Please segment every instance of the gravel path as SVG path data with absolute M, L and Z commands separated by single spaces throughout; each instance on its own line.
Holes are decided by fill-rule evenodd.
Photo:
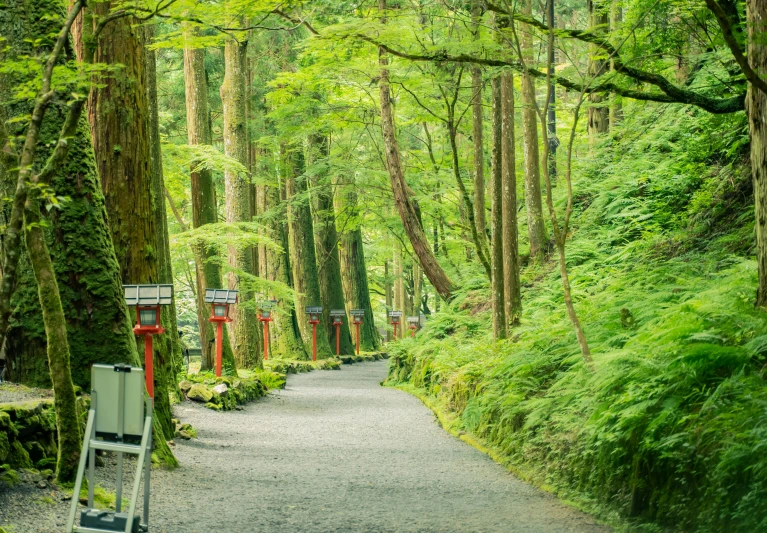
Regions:
M 435 422 L 433 414 L 417 399 L 401 391 L 378 386 L 387 373 L 386 361 L 346 366 L 340 371 L 326 371 L 290 376 L 287 388 L 239 411 L 219 413 L 189 404 L 177 408 L 177 416 L 196 427 L 200 439 L 178 443 L 175 450 L 184 467 L 174 472 L 153 471 L 152 486 L 151 531 L 168 533 L 397 532 L 539 532 L 546 533 L 610 531 L 594 520 L 513 477 L 486 456 L 444 432 Z

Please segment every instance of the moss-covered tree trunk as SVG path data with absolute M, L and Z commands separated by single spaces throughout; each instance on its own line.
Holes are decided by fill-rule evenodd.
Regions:
M 300 148 L 295 147 L 287 152 L 285 160 L 287 210 L 290 258 L 295 294 L 295 309 L 300 333 L 307 351 L 311 353 L 313 340 L 313 329 L 305 313 L 305 306 L 318 306 L 322 304 L 314 243 L 314 232 L 309 202 L 307 182 L 304 165 L 304 155 Z M 326 328 L 322 323 L 316 327 L 317 358 L 326 357 L 332 355 Z
M 253 307 L 254 292 L 238 272 L 256 275 L 253 247 L 239 248 L 229 245 L 228 250 L 228 262 L 232 269 L 228 277 L 228 288 L 240 290 L 240 305 L 229 309 L 233 321 L 229 329 L 229 337 L 238 367 L 261 367 L 263 363 L 263 342 L 259 323 Z M 239 42 L 230 38 L 225 45 L 225 77 L 220 90 L 223 106 L 223 132 L 225 153 L 245 166 L 249 166 L 247 120 L 247 41 Z M 248 177 L 228 169 L 225 173 L 225 201 L 226 219 L 228 223 L 249 222 L 251 218 L 251 185 Z
M 527 216 L 530 256 L 531 260 L 543 260 L 547 240 L 543 212 L 541 185 L 539 144 L 535 88 L 531 75 L 523 74 L 521 84 L 522 90 L 524 145 L 525 183 L 525 201 Z M 531 66 L 534 59 L 532 34 L 526 28 L 521 35 L 521 48 L 526 64 Z M 523 13 L 530 16 L 532 12 L 532 0 L 525 0 L 522 7 Z
M 472 84 L 472 137 L 474 153 L 474 214 L 477 230 L 484 243 L 487 235 L 487 228 L 485 212 L 484 148 L 483 137 L 483 130 L 482 71 L 479 66 L 472 66 L 471 70 Z M 473 1 L 472 6 L 472 30 L 475 34 L 474 39 L 478 40 L 480 36 L 480 27 L 482 8 L 480 1 Z
M 152 203 L 157 234 L 158 282 L 165 284 L 172 284 L 174 280 L 171 264 L 170 248 L 164 190 L 165 191 L 160 140 L 156 77 L 156 51 L 150 50 L 146 53 L 149 112 L 149 125 Z M 155 350 L 155 360 L 159 371 L 158 384 L 165 386 L 178 397 L 181 397 L 176 376 L 182 367 L 182 351 L 178 332 L 176 303 L 165 308 L 162 313 L 162 323 L 167 332 L 159 338 L 155 338 L 154 343 L 165 343 L 165 349 Z M 163 430 L 167 439 L 172 439 L 175 434 L 175 425 L 163 416 Z M 148 41 L 153 37 L 154 26 L 147 26 Z
M 58 449 L 56 469 L 57 480 L 63 482 L 72 481 L 75 477 L 80 455 L 81 437 L 76 400 L 70 367 L 70 355 L 67 334 L 67 326 L 55 273 L 41 223 L 39 205 L 35 199 L 28 197 L 25 209 L 25 228 L 27 249 L 37 282 L 39 298 L 46 335 L 48 361 L 54 392 L 55 413 L 58 438 Z
M 515 124 L 513 75 L 509 72 L 505 72 L 501 77 L 502 137 L 502 193 L 503 269 L 504 300 L 505 318 L 508 324 L 518 324 L 521 312 L 521 300 L 518 241 L 516 187 Z
M 314 231 L 318 275 L 323 312 L 323 320 L 333 354 L 336 354 L 336 327 L 332 325 L 330 314 L 331 309 L 346 310 L 341 270 L 341 264 L 338 245 L 339 239 L 336 227 L 336 220 L 333 199 L 333 187 L 328 174 L 329 141 L 327 135 L 317 134 L 309 138 L 310 160 L 313 167 L 311 183 L 312 216 Z M 340 329 L 340 354 L 352 354 L 354 350 L 347 314 Z
M 758 307 L 767 308 L 767 95 L 753 85 L 749 85 L 746 104 L 749 121 L 751 142 L 750 146 L 752 175 L 755 199 L 756 231 L 756 253 L 759 279 L 756 303 Z M 767 4 L 761 0 L 747 0 L 748 50 L 749 64 L 762 79 L 767 79 Z
M 204 63 L 205 50 L 200 48 L 184 47 L 184 68 L 188 142 L 191 146 L 212 144 L 207 98 L 207 82 Z M 211 306 L 204 303 L 205 288 L 223 288 L 223 282 L 219 266 L 211 258 L 214 254 L 209 247 L 200 242 L 195 248 L 197 291 L 197 311 L 202 351 L 202 369 L 213 369 L 215 351 L 214 347 L 215 337 L 214 329 L 208 319 L 211 315 Z M 194 228 L 218 222 L 215 189 L 211 171 L 205 169 L 199 169 L 199 161 L 192 161 L 190 167 L 193 222 Z M 225 372 L 229 375 L 236 373 L 236 364 L 229 339 L 228 328 L 224 326 L 222 359 Z
M 505 315 L 504 280 L 503 219 L 502 209 L 503 195 L 503 120 L 502 97 L 502 85 L 500 76 L 492 79 L 492 123 L 493 143 L 491 168 L 492 172 L 491 191 L 492 216 L 491 221 L 492 237 L 491 241 L 492 273 L 491 285 L 492 299 L 492 320 L 493 336 L 496 340 L 506 338 L 507 323 Z
M 588 128 L 589 140 L 592 145 L 596 143 L 601 135 L 609 131 L 609 103 L 605 101 L 605 96 L 599 93 L 591 93 L 589 97 L 588 120 Z M 602 0 L 587 0 L 589 30 L 597 34 L 605 34 L 608 28 L 609 20 L 609 9 Z M 608 62 L 602 57 L 603 51 L 594 45 L 589 45 L 590 58 L 589 63 L 589 76 L 596 77 L 604 74 L 608 67 Z
M 287 217 L 287 207 L 282 199 L 283 195 L 281 182 L 264 186 L 264 215 L 267 219 L 267 226 L 268 235 L 273 241 L 281 244 L 282 249 L 264 248 L 265 260 L 263 266 L 265 277 L 270 281 L 276 281 L 292 287 L 292 270 L 290 265 L 288 229 L 286 221 Z M 298 329 L 298 323 L 296 313 L 293 307 L 293 302 L 280 301 L 278 307 L 273 313 L 274 321 L 270 323 L 270 352 L 273 356 L 289 359 L 307 359 L 307 353 Z
M 111 21 L 108 33 L 101 37 L 95 47 L 94 62 L 121 67 L 105 77 L 91 90 L 88 102 L 88 113 L 97 167 L 106 204 L 110 232 L 124 285 L 159 283 L 158 231 L 152 186 L 150 143 L 150 130 L 145 29 L 135 25 L 138 21 L 129 16 Z M 155 390 L 154 407 L 156 417 L 163 429 L 161 435 L 172 439 L 173 428 L 168 389 L 170 357 L 167 342 L 154 343 Z M 82 59 L 89 53 L 89 41 L 98 21 L 109 13 L 112 7 L 110 2 L 101 2 L 88 7 L 73 29 L 78 56 Z M 137 337 L 137 342 L 143 347 L 144 337 Z

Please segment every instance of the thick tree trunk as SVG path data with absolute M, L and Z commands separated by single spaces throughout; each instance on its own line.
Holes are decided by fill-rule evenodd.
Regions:
M 339 212 L 345 212 L 348 220 L 344 230 L 341 234 L 339 247 L 344 294 L 349 309 L 365 309 L 365 314 L 360 331 L 360 345 L 362 350 L 369 351 L 377 350 L 380 346 L 380 337 L 376 329 L 370 296 L 364 247 L 357 206 L 358 199 L 354 183 L 350 181 L 345 187 L 336 187 L 336 202 Z
M 507 328 L 507 322 L 505 314 L 504 279 L 503 222 L 502 204 L 503 200 L 503 129 L 502 86 L 500 76 L 492 79 L 492 130 L 493 134 L 492 167 L 491 201 L 492 205 L 492 237 L 491 241 L 492 249 L 492 278 L 491 283 L 492 291 L 492 315 L 493 335 L 496 340 L 506 338 Z
M 253 247 L 241 249 L 230 245 L 228 249 L 228 262 L 233 271 L 229 273 L 228 285 L 230 289 L 239 288 L 240 305 L 230 308 L 230 316 L 234 319 L 228 333 L 238 366 L 251 368 L 263 366 L 263 340 L 260 331 L 261 327 L 253 308 L 247 305 L 253 302 L 255 296 L 247 281 L 243 283 L 238 271 L 253 275 L 256 275 Z M 238 161 L 247 167 L 249 163 L 248 153 L 246 64 L 248 43 L 229 39 L 224 46 L 225 74 L 220 91 L 223 107 L 223 127 L 224 147 L 226 155 Z M 251 186 L 248 178 L 228 169 L 225 173 L 225 185 L 226 193 L 225 204 L 227 223 L 251 222 Z
M 767 95 L 753 85 L 749 85 L 746 106 L 749 120 L 751 141 L 750 148 L 752 175 L 755 198 L 756 232 L 756 254 L 759 278 L 756 305 L 762 308 L 767 308 Z M 767 33 L 767 4 L 761 0 L 747 0 L 748 47 L 747 52 L 749 62 L 754 71 L 763 79 L 767 78 L 767 42 L 764 37 Z
M 527 215 L 528 231 L 531 261 L 539 261 L 543 259 L 547 240 L 543 214 L 541 186 L 538 123 L 535 98 L 535 87 L 531 76 L 523 73 L 522 78 L 523 128 L 524 132 L 525 190 L 525 199 Z M 524 31 L 521 38 L 521 49 L 527 65 L 531 65 L 533 60 L 532 34 L 528 31 Z M 526 0 L 523 5 L 523 14 L 530 16 L 532 12 L 531 0 Z
M 169 284 L 174 283 L 171 261 L 166 209 L 165 208 L 165 194 L 159 126 L 156 77 L 156 62 L 155 51 L 149 50 L 146 55 L 149 115 L 150 163 L 152 198 L 157 235 L 158 283 Z M 165 334 L 154 339 L 155 344 L 164 343 L 166 348 L 155 350 L 157 384 L 157 394 L 165 396 L 172 390 L 177 398 L 181 397 L 176 376 L 181 369 L 183 357 L 178 333 L 177 314 L 175 302 L 162 310 L 162 323 L 166 330 Z M 176 426 L 168 416 L 162 416 L 161 420 L 166 440 L 174 439 Z M 150 25 L 146 28 L 148 42 L 153 35 L 154 27 Z
M 204 64 L 204 49 L 185 47 L 184 52 L 184 68 L 188 142 L 191 146 L 212 144 L 207 99 L 207 82 Z M 214 329 L 208 319 L 211 315 L 211 307 L 203 301 L 206 288 L 223 288 L 223 282 L 219 267 L 215 262 L 210 260 L 214 255 L 202 242 L 195 247 L 198 310 L 197 310 L 202 352 L 202 369 L 210 369 L 214 367 L 215 339 Z M 190 166 L 192 199 L 193 227 L 197 228 L 207 224 L 218 223 L 215 188 L 211 172 L 206 169 L 198 169 L 198 161 L 193 161 Z M 229 339 L 226 325 L 223 337 L 223 364 L 227 374 L 236 375 L 236 364 Z
M 331 324 L 330 309 L 345 310 L 345 302 L 338 245 L 339 239 L 336 227 L 336 220 L 333 201 L 333 188 L 326 170 L 329 166 L 329 140 L 326 135 L 316 134 L 311 137 L 309 144 L 311 164 L 317 167 L 312 179 L 311 188 L 312 210 L 311 210 L 314 228 L 318 275 L 323 311 L 323 318 L 331 348 L 334 354 L 337 346 L 336 327 Z M 354 350 L 347 314 L 340 329 L 340 353 L 345 354 L 352 354 Z
M 388 63 L 385 52 L 379 48 L 379 63 L 382 67 L 380 72 L 379 85 L 381 116 L 381 126 L 385 147 L 387 163 L 395 203 L 399 212 L 405 231 L 410 241 L 416 256 L 421 264 L 425 274 L 437 292 L 443 299 L 450 300 L 454 288 L 453 283 L 439 264 L 428 243 L 412 200 L 410 196 L 411 192 L 404 180 L 404 170 L 401 162 L 399 149 L 396 137 L 393 108 L 389 86 L 389 71 L 386 67 Z M 383 17 L 381 22 L 385 23 L 386 0 L 379 0 L 379 8 Z
M 97 42 L 93 62 L 124 66 L 112 75 L 99 81 L 99 85 L 91 89 L 88 104 L 88 114 L 97 166 L 106 203 L 110 232 L 120 267 L 122 281 L 126 284 L 159 283 L 158 232 L 152 185 L 150 146 L 150 132 L 145 33 L 144 29 L 135 25 L 138 21 L 126 16 L 110 23 L 109 34 Z M 168 363 L 171 357 L 167 343 L 159 342 L 154 345 L 156 373 L 155 378 L 155 415 L 163 429 L 161 435 L 171 438 L 174 430 L 168 394 Z M 83 59 L 88 53 L 88 44 L 98 20 L 108 14 L 112 7 L 110 2 L 102 2 L 89 7 L 73 29 L 78 56 Z M 137 338 L 138 342 L 143 346 L 144 338 Z
M 54 391 L 55 412 L 58 438 L 58 450 L 56 472 L 57 481 L 69 482 L 74 480 L 80 456 L 81 437 L 76 399 L 70 369 L 70 358 L 66 318 L 64 314 L 57 281 L 43 230 L 41 226 L 39 206 L 36 200 L 28 197 L 25 210 L 26 242 L 30 260 L 37 281 L 39 298 L 47 341 L 47 351 L 49 368 Z
M 589 140 L 592 146 L 596 143 L 601 135 L 609 131 L 609 105 L 604 102 L 605 98 L 602 94 L 592 92 L 589 96 L 588 123 Z M 589 29 L 598 34 L 605 34 L 609 23 L 609 11 L 600 0 L 587 0 Z M 590 52 L 589 75 L 593 77 L 597 77 L 605 73 L 609 63 L 600 57 L 605 52 L 593 45 L 589 45 Z
M 288 235 L 286 205 L 281 196 L 281 188 L 279 183 L 264 186 L 264 211 L 275 213 L 269 219 L 267 229 L 268 235 L 273 241 L 281 244 L 281 251 L 270 248 L 265 248 L 264 275 L 270 281 L 279 282 L 292 287 L 292 271 L 289 259 L 289 242 Z M 307 353 L 298 329 L 297 316 L 292 303 L 280 302 L 279 307 L 273 313 L 274 320 L 270 324 L 270 353 L 277 357 L 302 360 L 307 358 Z
M 285 166 L 286 174 L 286 190 L 290 257 L 295 293 L 295 309 L 300 333 L 307 351 L 311 352 L 313 341 L 313 328 L 304 311 L 307 306 L 318 306 L 322 304 L 315 249 L 313 226 L 309 203 L 307 181 L 304 165 L 304 155 L 299 148 L 288 152 Z M 325 358 L 332 355 L 325 324 L 318 324 L 316 330 L 317 358 Z
M 504 302 L 505 318 L 508 324 L 514 325 L 518 324 L 521 311 L 521 299 L 518 242 L 516 186 L 515 133 L 515 124 L 513 75 L 509 72 L 505 72 L 501 77 L 502 121 L 502 184 L 503 190 L 502 207 L 503 255 L 504 261 L 503 270 Z

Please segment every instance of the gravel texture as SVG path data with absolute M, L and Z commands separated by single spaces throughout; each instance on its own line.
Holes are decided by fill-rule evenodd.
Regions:
M 176 408 L 177 416 L 197 428 L 198 440 L 178 442 L 174 449 L 183 467 L 173 472 L 153 470 L 150 531 L 168 533 L 399 532 L 536 532 L 547 533 L 611 531 L 582 513 L 520 481 L 483 454 L 441 430 L 431 412 L 417 399 L 401 391 L 378 385 L 387 375 L 386 361 L 345 366 L 339 371 L 314 372 L 289 377 L 287 388 L 245 407 L 243 411 L 216 412 L 187 403 Z M 60 502 L 55 493 L 25 482 L 10 490 L 0 488 L 0 525 L 17 522 L 14 532 L 47 533 L 61 530 L 68 502 Z M 52 502 L 31 504 L 45 494 L 52 496 Z M 110 474 L 111 459 L 100 475 Z

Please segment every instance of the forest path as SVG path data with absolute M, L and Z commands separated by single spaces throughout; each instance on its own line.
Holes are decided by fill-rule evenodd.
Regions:
M 378 385 L 387 375 L 387 361 L 344 366 L 341 371 L 321 371 L 289 376 L 287 388 L 239 411 L 219 413 L 187 404 L 176 409 L 179 416 L 196 427 L 200 439 L 179 443 L 175 449 L 183 467 L 175 472 L 153 471 L 152 487 L 151 531 L 172 533 L 331 532 L 601 532 L 610 530 L 595 524 L 594 520 L 513 477 L 483 454 L 444 432 L 437 424 L 433 415 L 419 400 L 403 392 Z

